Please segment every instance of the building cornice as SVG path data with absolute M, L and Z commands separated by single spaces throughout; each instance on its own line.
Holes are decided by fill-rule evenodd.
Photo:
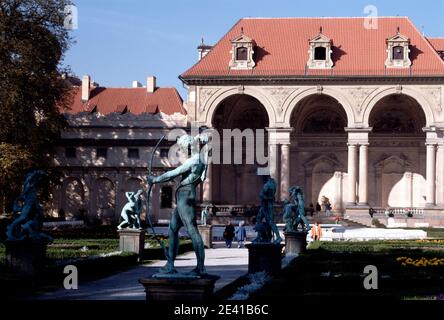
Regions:
M 228 85 L 232 84 L 257 85 L 267 85 L 274 84 L 289 85 L 302 84 L 309 85 L 314 83 L 319 84 L 319 83 L 346 84 L 351 84 L 355 85 L 359 83 L 368 84 L 394 83 L 399 84 L 424 84 L 422 83 L 444 84 L 444 75 L 440 76 L 207 76 L 185 77 L 179 76 L 179 78 L 185 85 Z
M 107 147 L 119 146 L 126 147 L 132 147 L 136 146 L 141 147 L 153 147 L 157 144 L 158 140 L 156 139 L 103 139 L 81 138 L 65 138 L 59 140 L 57 144 L 59 146 L 67 147 L 68 146 L 74 146 Z M 176 143 L 176 141 L 163 140 L 160 146 L 163 147 L 170 147 Z

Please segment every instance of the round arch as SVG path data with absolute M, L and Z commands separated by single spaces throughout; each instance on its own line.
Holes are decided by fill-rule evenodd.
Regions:
M 403 88 L 401 94 L 397 87 L 392 87 L 388 88 L 382 89 L 371 95 L 364 104 L 363 115 L 363 125 L 367 127 L 369 126 L 369 121 L 372 111 L 377 104 L 383 99 L 391 95 L 400 94 L 404 95 L 408 96 L 416 101 L 423 111 L 425 115 L 426 119 L 426 126 L 429 126 L 434 123 L 434 118 L 431 106 L 425 98 L 420 93 L 413 89 L 409 88 Z
M 319 93 L 318 88 L 314 87 L 301 91 L 297 91 L 288 98 L 283 106 L 284 114 L 283 120 L 286 127 L 291 127 L 291 118 L 293 113 L 299 104 L 303 99 L 312 95 L 319 95 L 317 94 L 327 95 L 336 100 L 342 107 L 346 113 L 348 126 L 352 126 L 355 121 L 353 110 L 351 105 L 346 97 L 339 91 L 335 89 L 327 87 L 323 87 L 322 92 L 323 93 Z
M 218 92 L 213 95 L 205 105 L 205 110 L 203 114 L 200 122 L 204 124 L 209 127 L 212 127 L 213 119 L 218 107 L 225 99 L 235 95 L 242 94 L 248 95 L 258 100 L 262 105 L 265 109 L 267 113 L 269 121 L 269 126 L 274 128 L 276 121 L 276 116 L 275 111 L 272 104 L 265 95 L 258 90 L 253 88 L 245 87 L 241 92 L 238 87 L 216 91 Z
M 88 190 L 85 185 L 84 181 L 78 177 L 74 177 L 70 176 L 63 180 L 62 187 L 60 191 L 61 197 L 61 209 L 71 218 L 77 218 L 85 210 L 86 206 L 86 200 L 89 195 Z
M 116 184 L 109 178 L 105 176 L 101 176 L 96 179 L 94 185 L 94 195 L 95 211 L 100 219 L 111 220 L 115 218 L 116 208 Z

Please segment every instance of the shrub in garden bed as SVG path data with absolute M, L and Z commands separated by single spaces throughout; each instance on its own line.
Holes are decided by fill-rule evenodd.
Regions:
M 441 252 L 436 250 L 432 251 L 411 250 L 407 248 L 398 248 L 403 254 L 390 250 L 370 251 L 364 246 L 347 246 L 348 252 L 339 252 L 338 247 L 333 245 L 329 248 L 326 244 L 326 248 L 335 250 L 309 250 L 295 259 L 276 277 L 259 290 L 253 294 L 252 299 L 298 299 L 302 297 L 307 298 L 327 298 L 366 299 L 370 298 L 385 299 L 400 299 L 405 296 L 440 294 L 444 285 L 444 265 L 440 264 L 444 259 L 437 257 Z M 375 265 L 378 269 L 378 290 L 364 290 L 363 281 L 365 276 L 363 272 L 366 265 Z
M 106 256 L 93 256 L 83 259 L 50 261 L 45 271 L 44 278 L 46 284 L 56 284 L 61 286 L 66 275 L 63 272 L 64 267 L 69 264 L 77 266 L 79 277 L 79 282 L 100 278 L 125 270 L 129 267 L 133 266 L 137 264 L 138 255 L 135 253 L 124 252 L 118 254 Z
M 109 225 L 103 225 L 101 226 L 82 226 L 74 227 L 70 226 L 64 227 L 63 226 L 55 228 L 44 228 L 45 232 L 46 232 L 56 239 L 58 238 L 81 239 L 87 238 L 91 239 L 112 238 L 118 239 L 119 238 L 117 230 L 115 226 Z
M 64 260 L 71 259 L 86 258 L 90 256 L 96 256 L 101 254 L 105 254 L 118 251 L 119 249 L 119 239 L 55 239 L 53 243 L 48 245 L 47 252 L 47 258 L 51 260 Z
M 164 252 L 158 243 L 154 240 L 150 240 L 150 242 L 148 242 L 152 245 L 148 248 L 144 248 L 144 254 L 143 259 L 156 260 L 165 260 L 165 257 Z M 191 240 L 184 238 L 180 239 L 178 251 L 178 254 L 182 254 L 186 252 L 194 250 L 193 249 L 193 248 Z M 164 241 L 166 247 L 168 246 L 168 242 Z
M 428 249 L 430 250 L 442 248 L 444 243 L 427 239 L 425 240 L 376 240 L 364 241 L 324 242 L 313 243 L 307 248 L 310 250 L 315 250 L 341 252 L 389 252 L 396 251 L 400 252 L 404 250 L 424 250 Z

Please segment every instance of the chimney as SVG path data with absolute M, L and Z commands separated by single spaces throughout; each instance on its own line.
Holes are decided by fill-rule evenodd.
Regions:
M 150 93 L 154 93 L 154 92 L 156 88 L 156 77 L 154 76 L 148 76 L 147 79 L 147 92 Z
M 141 88 L 142 86 L 142 84 L 141 83 L 137 81 L 133 81 L 132 84 L 132 88 Z
M 84 75 L 82 79 L 82 101 L 85 102 L 89 100 L 90 94 L 90 88 L 91 80 L 89 75 Z

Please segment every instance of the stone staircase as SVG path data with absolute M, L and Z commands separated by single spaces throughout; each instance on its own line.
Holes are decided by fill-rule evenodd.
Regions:
M 341 223 L 342 226 L 348 227 L 363 228 L 372 226 L 370 220 L 370 225 L 365 224 L 361 222 L 360 222 L 345 218 L 342 218 Z
M 358 213 L 354 212 L 353 214 L 349 214 L 345 213 L 343 219 L 344 221 L 356 226 L 363 227 L 374 227 L 372 224 L 372 219 L 369 215 L 368 213 Z M 379 217 L 374 217 L 377 218 L 382 223 L 384 224 L 384 222 L 379 219 L 378 218 Z

